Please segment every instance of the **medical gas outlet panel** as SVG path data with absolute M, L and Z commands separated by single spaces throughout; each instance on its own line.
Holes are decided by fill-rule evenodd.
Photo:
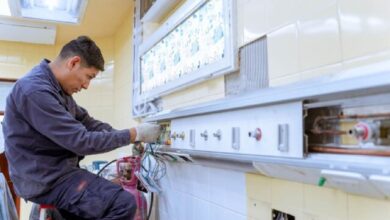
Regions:
M 170 142 L 172 148 L 189 150 L 250 155 L 273 156 L 281 157 L 302 158 L 304 152 L 303 145 L 303 109 L 301 101 L 289 103 L 241 109 L 175 119 L 172 120 L 170 126 Z
M 305 125 L 308 142 L 308 148 L 309 152 L 318 153 L 348 154 L 360 155 L 379 156 L 387 157 L 390 156 L 390 100 L 389 102 L 390 95 L 377 95 L 345 100 L 341 100 L 328 103 L 309 103 L 304 106 L 308 115 L 305 119 Z

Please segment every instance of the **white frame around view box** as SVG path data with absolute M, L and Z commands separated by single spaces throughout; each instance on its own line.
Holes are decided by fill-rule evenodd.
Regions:
M 136 59 L 137 65 L 136 73 L 139 77 L 134 77 L 134 79 L 138 78 L 140 80 L 134 81 L 134 88 L 138 88 L 134 96 L 135 104 L 141 104 L 155 99 L 159 97 L 187 87 L 196 83 L 215 77 L 229 73 L 237 69 L 238 61 L 237 52 L 236 29 L 236 9 L 234 0 L 190 0 L 192 1 L 187 1 L 176 11 L 150 36 L 139 46 L 138 55 Z M 152 49 L 160 42 L 161 42 L 173 31 L 186 21 L 206 4 L 210 1 L 222 1 L 223 6 L 223 35 L 224 45 L 223 56 L 218 60 L 212 63 L 208 63 L 193 71 L 179 77 L 160 86 L 151 89 L 147 91 L 142 91 L 142 86 L 141 82 L 142 74 L 142 57 Z

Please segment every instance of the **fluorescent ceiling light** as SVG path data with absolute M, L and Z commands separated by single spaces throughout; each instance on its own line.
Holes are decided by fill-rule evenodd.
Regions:
M 17 0 L 12 2 L 11 9 L 13 15 L 14 15 L 26 18 L 44 20 L 57 22 L 74 23 L 80 23 L 83 16 L 86 8 L 87 0 Z
M 8 2 L 8 0 L 0 0 L 0 15 L 6 16 L 10 16 L 11 14 L 10 8 Z

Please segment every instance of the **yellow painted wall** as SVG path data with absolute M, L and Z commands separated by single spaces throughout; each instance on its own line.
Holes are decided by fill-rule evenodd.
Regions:
M 116 65 L 115 74 L 115 122 L 116 126 L 120 128 L 127 128 L 131 126 L 134 126 L 137 122 L 132 119 L 132 87 L 133 73 L 132 75 L 133 68 L 132 63 L 133 65 L 132 37 L 133 18 L 130 14 L 123 23 L 114 37 L 115 41 L 115 61 Z
M 137 122 L 132 119 L 131 109 L 132 89 L 132 19 L 132 15 L 129 15 L 123 22 L 115 35 L 112 39 L 113 43 L 113 60 L 114 70 L 112 79 L 115 86 L 113 88 L 112 106 L 113 108 L 111 113 L 113 126 L 118 129 L 126 129 L 135 126 Z M 127 146 L 115 150 L 102 155 L 105 160 L 110 160 L 131 155 L 131 148 Z
M 224 77 L 224 76 L 209 80 L 200 84 L 195 85 L 180 91 L 167 95 L 162 98 L 163 108 L 164 110 L 171 109 L 193 105 L 210 101 L 223 98 L 225 96 Z
M 23 75 L 32 67 L 38 63 L 44 57 L 51 59 L 55 57 L 55 47 L 53 46 L 36 45 L 32 44 L 0 41 L 0 77 L 9 78 L 18 78 Z

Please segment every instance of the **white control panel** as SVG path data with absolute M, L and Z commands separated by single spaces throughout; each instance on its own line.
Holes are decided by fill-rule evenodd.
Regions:
M 175 119 L 171 120 L 171 132 L 172 148 L 181 149 L 243 154 L 254 155 L 286 157 L 303 158 L 303 109 L 301 101 L 277 105 L 256 107 L 211 114 Z

